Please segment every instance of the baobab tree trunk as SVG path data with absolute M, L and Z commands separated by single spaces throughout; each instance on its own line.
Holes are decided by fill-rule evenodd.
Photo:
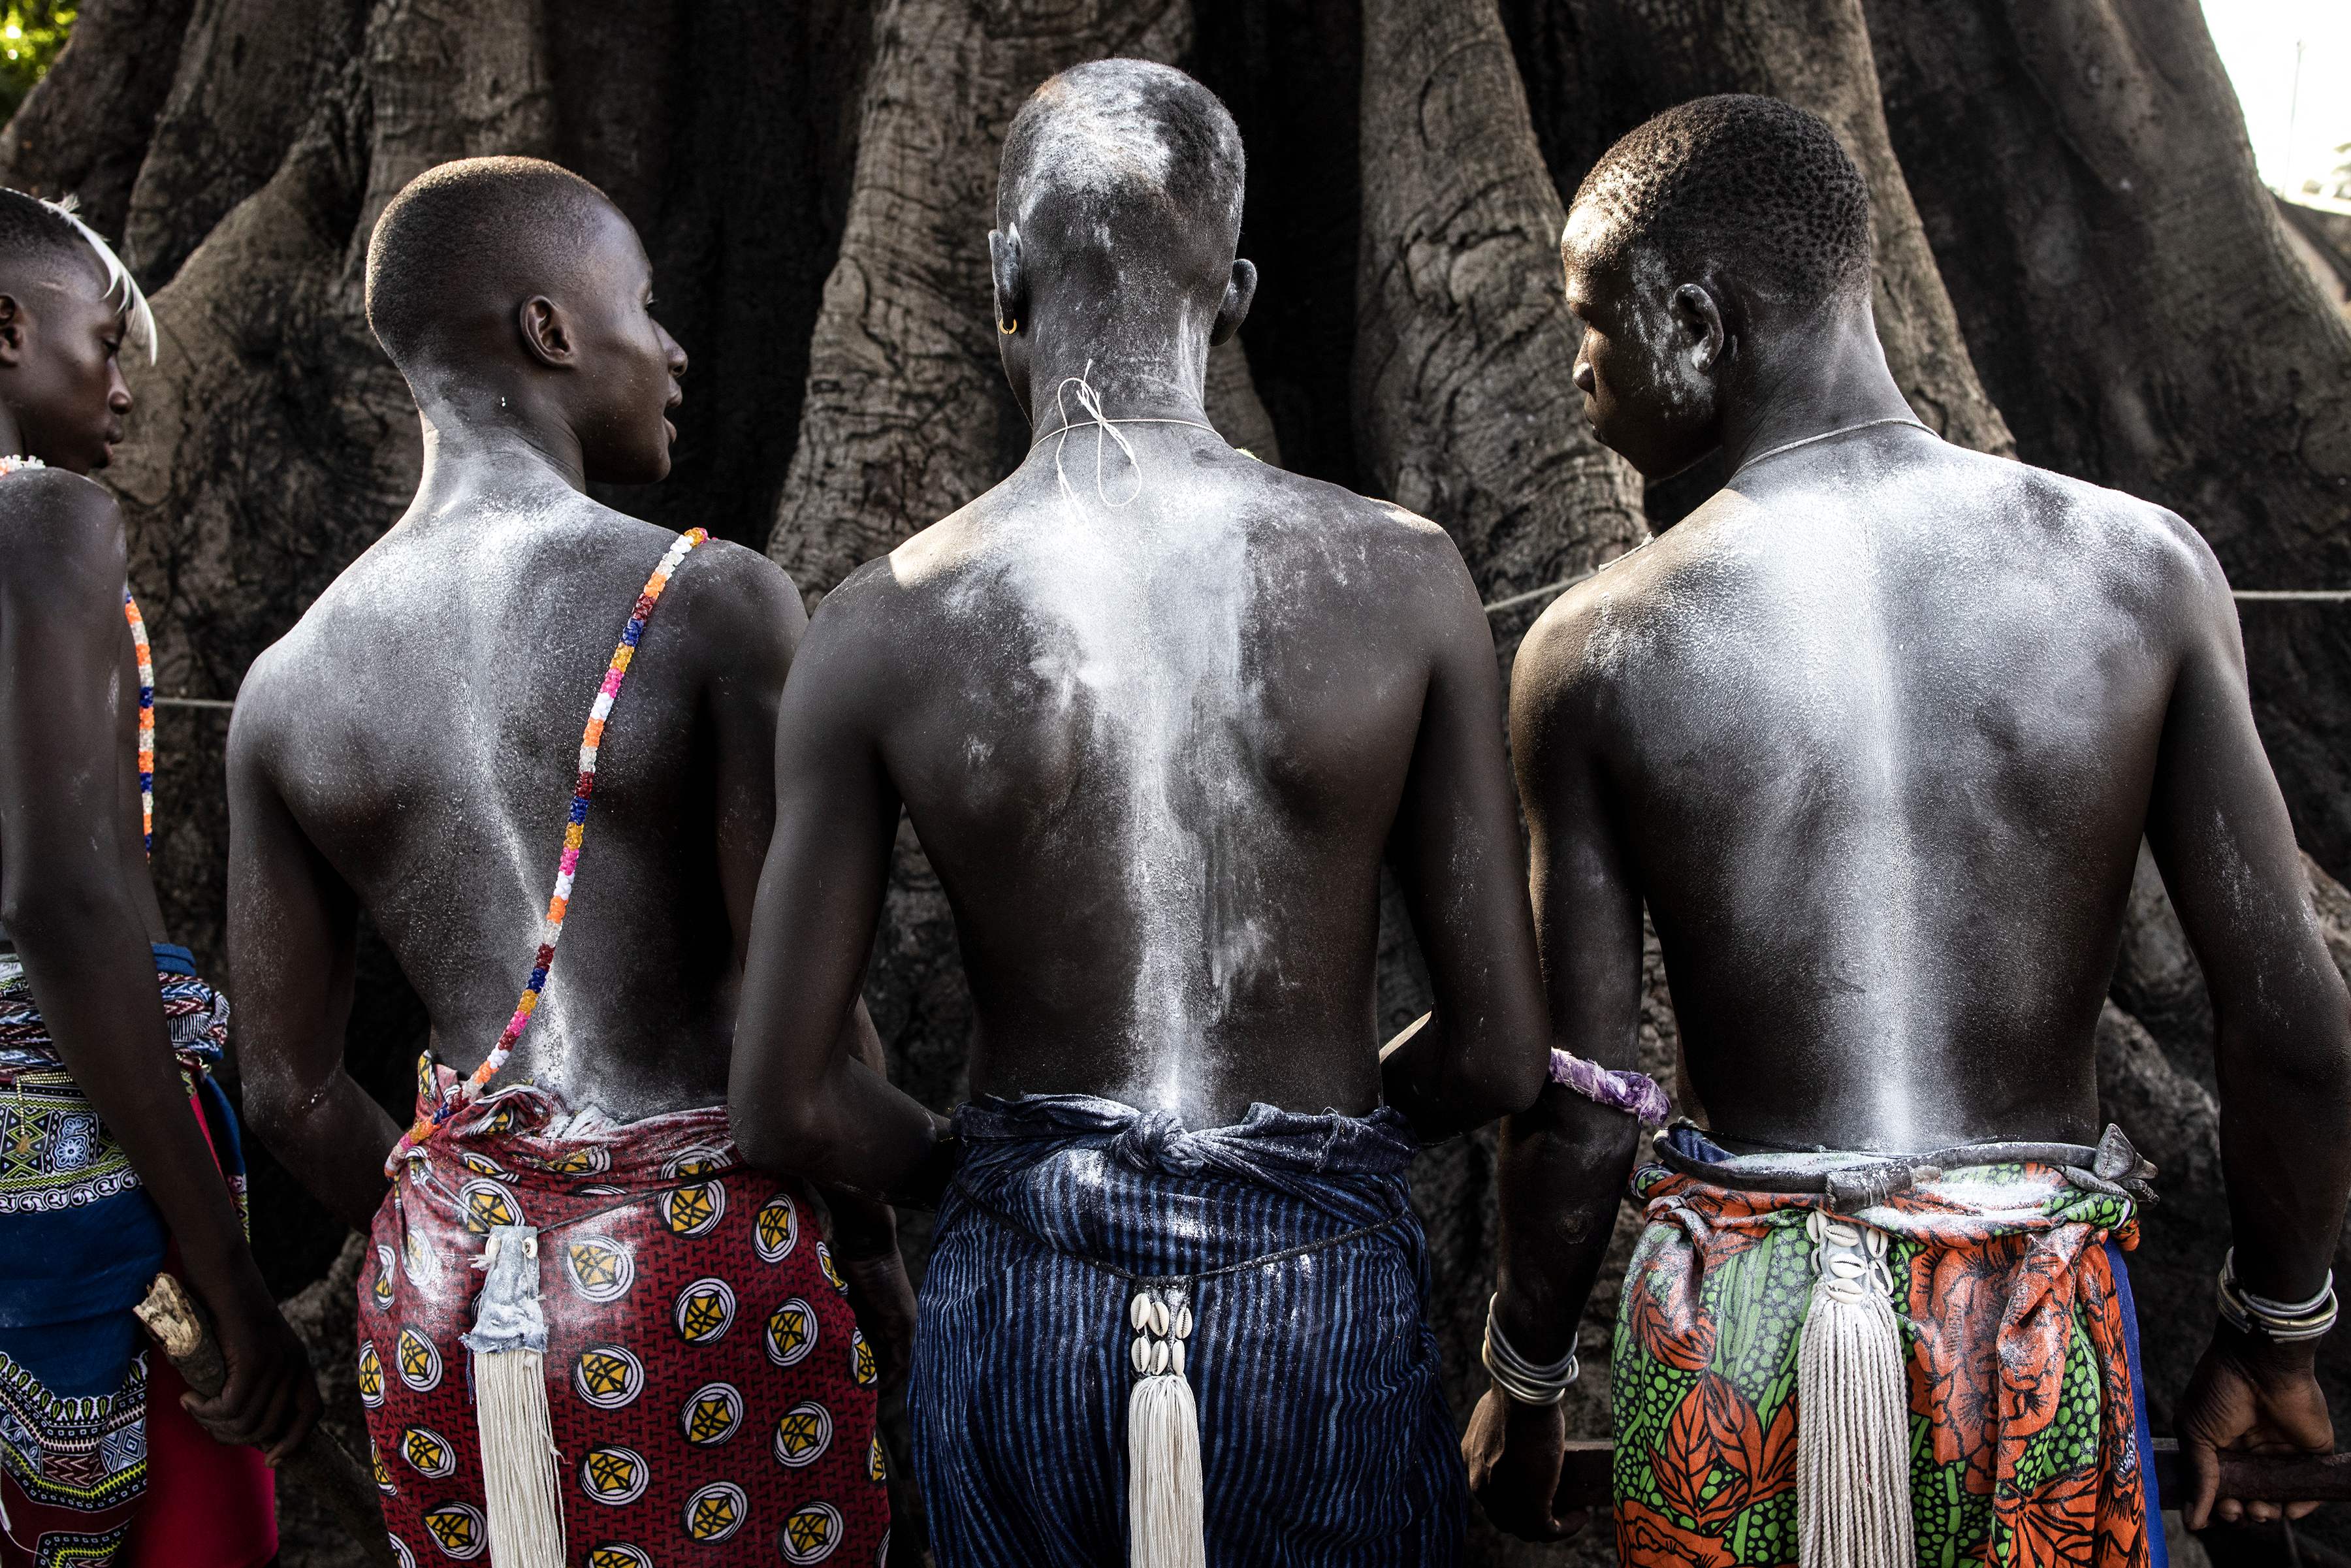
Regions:
M 1894 141 L 1921 191 L 1927 229 L 1985 381 L 2010 416 L 2027 460 L 2159 501 L 2203 531 L 2238 588 L 2351 588 L 2351 332 L 2291 255 L 2253 165 L 2236 104 L 2194 0 L 2091 0 L 2054 6 L 1991 0 L 1868 0 Z M 2251 603 L 2241 610 L 2258 718 L 2304 843 L 2336 876 L 2351 874 L 2351 604 Z
M 1360 448 L 1381 491 L 1449 529 L 1489 601 L 1535 590 L 1620 555 L 1645 536 L 1639 478 L 1621 458 L 1597 444 L 1582 416 L 1582 396 L 1569 376 L 1582 334 L 1561 305 L 1559 244 L 1564 211 L 1534 140 L 1525 97 L 1493 0 L 1402 0 L 1364 9 L 1362 114 L 1387 133 L 1359 139 L 1363 202 L 1354 381 Z
M 1209 414 L 1238 445 L 1426 513 L 1452 530 L 1489 599 L 1542 585 L 1615 554 L 1641 535 L 1640 491 L 1584 434 L 1567 375 L 1576 340 L 1557 302 L 1560 207 L 1607 142 L 1657 109 L 1708 91 L 1774 91 L 1826 116 L 1856 156 L 1875 197 L 1879 329 L 1913 405 L 1955 441 L 2005 451 L 2011 416 L 2024 456 L 2144 493 L 2197 517 L 2246 586 L 2351 586 L 2343 525 L 2351 358 L 2278 249 L 2240 141 L 2210 129 L 2226 99 L 2189 0 L 2048 8 L 1986 0 L 86 0 L 73 43 L 0 136 L 0 182 L 82 200 L 157 299 L 161 362 L 128 367 L 140 404 L 116 469 L 166 697 L 229 702 L 248 663 L 406 504 L 420 462 L 413 409 L 362 319 L 362 260 L 373 216 L 405 180 L 439 159 L 493 151 L 550 155 L 602 184 L 646 237 L 665 320 L 694 357 L 672 480 L 601 497 L 648 518 L 768 549 L 810 597 L 1000 479 L 1027 444 L 998 367 L 985 257 L 1000 139 L 1026 93 L 1054 68 L 1112 52 L 1183 63 L 1232 104 L 1251 156 L 1244 243 L 1264 277 L 1256 316 L 1211 361 Z M 2126 967 L 2100 1038 L 2102 1093 L 2189 1181 L 2149 1277 L 2148 1359 L 2162 1410 L 2196 1344 L 2198 1280 L 2218 1254 L 2210 1096 L 2180 1043 L 2199 1015 L 2194 976 Z M 2264 723 L 2306 836 L 2336 870 L 2351 834 L 2346 612 L 2265 607 L 2247 612 Z M 902 1082 L 942 1108 L 959 1095 L 972 1019 L 946 901 L 906 832 L 867 986 Z M 218 967 L 225 860 L 224 707 L 163 707 L 156 867 L 173 930 Z M 1491 1268 L 1491 1140 L 1470 1138 L 1425 1155 L 1416 1172 L 1437 1266 L 1432 1301 L 1458 1411 L 1476 1395 L 1476 1331 Z M 265 1266 L 309 1328 L 342 1419 L 351 1420 L 345 1233 L 262 1159 L 255 1181 Z M 381 946 L 365 939 L 349 1051 L 362 1082 L 400 1112 L 425 1019 Z M 1630 1215 L 1584 1333 L 1577 1429 L 1605 1429 L 1605 1342 Z M 1392 1028 L 1426 1003 L 1401 916 L 1385 926 L 1376 1007 Z M 1594 1565 L 1614 1560 L 1603 1531 L 1562 1551 L 1520 1547 L 1479 1526 L 1470 1561 Z M 1642 1029 L 1644 1067 L 1670 1082 L 1677 1036 L 1654 948 Z M 340 1561 L 289 1499 L 288 1568 Z M 2126 959 L 2162 949 L 2160 899 L 2140 898 Z M 1505 653 L 1539 605 L 1495 620 Z
M 149 153 L 156 120 L 172 83 L 193 0 L 90 0 L 79 6 L 72 42 L 0 133 L 0 177 L 13 187 L 47 194 L 76 194 L 87 220 L 107 235 L 120 235 L 133 184 Z

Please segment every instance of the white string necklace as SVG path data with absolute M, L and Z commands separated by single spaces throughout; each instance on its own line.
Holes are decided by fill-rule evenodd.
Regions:
M 1122 424 L 1162 423 L 1185 425 L 1215 433 L 1211 427 L 1199 422 L 1172 418 L 1138 417 L 1114 420 L 1106 415 L 1099 396 L 1089 382 L 1092 361 L 1089 359 L 1079 375 L 1063 378 L 1055 389 L 1056 408 L 1062 424 L 1032 441 L 1032 452 L 1046 440 L 1059 437 L 1055 456 L 1056 479 L 1062 493 L 1074 506 L 1078 497 L 1067 478 L 1062 463 L 1068 434 L 1073 429 L 1090 425 L 1097 429 L 1095 486 L 1098 499 L 1110 511 L 1123 510 L 1140 498 L 1145 487 L 1145 479 L 1134 449 L 1116 427 Z M 1105 445 L 1115 443 L 1134 474 L 1134 486 L 1124 498 L 1113 501 L 1107 494 L 1104 484 Z M 1066 400 L 1072 386 L 1083 418 L 1071 420 Z
M 1913 426 L 1934 435 L 1932 429 L 1914 417 L 1906 415 L 1881 417 L 1817 434 L 1776 445 L 1740 463 L 1729 476 L 1734 479 L 1748 468 L 1762 461 L 1807 445 L 1879 426 L 1900 424 Z
M 1081 419 L 1044 433 L 1032 441 L 1031 452 L 1045 440 L 1071 430 L 1092 425 L 1155 424 L 1176 424 L 1201 430 L 1219 435 L 1213 426 L 1201 422 L 1166 417 L 1130 417 L 1112 419 Z

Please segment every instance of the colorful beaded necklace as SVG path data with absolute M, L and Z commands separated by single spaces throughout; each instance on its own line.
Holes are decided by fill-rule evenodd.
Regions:
M 135 651 L 139 687 L 138 767 L 142 811 L 143 841 L 148 857 L 152 859 L 152 830 L 154 812 L 155 721 L 155 683 L 150 642 L 140 608 L 126 586 L 124 596 L 124 611 Z
M 151 648 L 143 619 L 133 596 L 126 585 L 123 598 L 124 612 L 135 651 L 139 685 L 138 767 L 142 809 L 142 833 L 145 851 L 152 859 L 154 761 L 155 758 L 154 704 L 155 688 Z M 23 470 L 47 467 L 39 458 L 25 455 L 0 455 L 0 477 Z
M 548 977 L 565 918 L 584 839 L 584 825 L 592 790 L 602 734 L 644 629 L 671 578 L 686 554 L 706 540 L 706 531 L 696 528 L 678 536 L 653 570 L 633 607 L 590 708 L 581 744 L 576 786 L 569 809 L 554 885 L 532 968 L 515 1011 L 493 1049 L 476 1069 L 426 1113 L 420 1115 L 387 1157 L 384 1172 L 391 1177 L 408 1155 L 475 1100 L 507 1062 L 537 1009 Z

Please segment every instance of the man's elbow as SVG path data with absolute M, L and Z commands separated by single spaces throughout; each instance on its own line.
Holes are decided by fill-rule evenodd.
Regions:
M 801 1176 L 820 1174 L 831 1155 L 826 1119 L 802 1096 L 747 1096 L 739 1093 L 730 1098 L 730 1130 L 738 1150 L 749 1165 L 778 1175 Z
M 2330 963 L 2289 1007 L 2220 1010 L 2219 1028 L 2224 1099 L 2231 1082 L 2247 1082 L 2246 1069 L 2251 1067 L 2262 1096 L 2278 1106 L 2313 1107 L 2351 1117 L 2351 994 Z
M 2335 1107 L 2339 1113 L 2351 1114 L 2351 993 L 2347 993 L 2339 977 L 2329 976 L 2334 981 L 2322 1010 L 2327 1026 L 2312 1032 L 2286 1065 L 2295 1102 Z
M 0 879 L 0 922 L 20 953 L 37 953 L 47 949 L 73 951 L 99 937 L 110 916 L 120 915 L 122 905 L 114 890 L 94 885 L 90 878 L 68 869 L 54 869 L 29 863 L 8 868 L 8 873 Z
M 1476 1067 L 1459 1085 L 1458 1100 L 1482 1122 L 1517 1114 L 1533 1107 L 1548 1079 L 1549 1055 L 1547 1043 L 1514 1043 L 1508 1049 L 1482 1052 Z
M 244 1124 L 263 1145 L 280 1156 L 296 1143 L 303 1116 L 300 1101 L 267 1078 L 247 1072 L 243 1082 L 242 1108 Z
M 282 1162 L 294 1165 L 306 1140 L 306 1129 L 331 1098 L 333 1081 L 306 1085 L 287 1065 L 266 1051 L 245 1042 L 240 1044 L 242 1122 Z M 312 1134 L 308 1141 L 319 1142 L 319 1134 Z

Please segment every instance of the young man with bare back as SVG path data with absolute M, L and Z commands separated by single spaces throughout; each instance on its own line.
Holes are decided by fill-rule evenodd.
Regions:
M 1029 458 L 999 486 L 854 575 L 823 602 L 802 649 L 778 719 L 777 833 L 757 904 L 732 1091 L 737 1135 L 754 1160 L 877 1193 L 934 1197 L 951 1171 L 924 1289 L 909 1411 L 940 1563 L 1436 1563 L 1457 1557 L 1467 1499 L 1423 1304 L 1424 1252 L 1403 1174 L 1416 1138 L 1529 1104 L 1546 1069 L 1540 985 L 1522 886 L 1491 639 L 1469 577 L 1443 532 L 1395 508 L 1261 465 L 1219 440 L 1201 412 L 1207 352 L 1239 328 L 1257 279 L 1236 254 L 1244 173 L 1239 137 L 1221 103 L 1177 70 L 1113 59 L 1056 76 L 1022 109 L 1006 141 L 992 257 L 1003 367 L 1037 434 Z M 852 1060 L 822 1021 L 858 996 L 902 805 L 951 897 L 979 1019 L 969 1104 L 946 1124 Z M 1382 862 L 1395 866 L 1431 967 L 1437 1009 L 1382 1061 L 1371 1013 Z
M 874 1563 L 889 1523 L 873 1422 L 877 1364 L 845 1301 L 844 1266 L 904 1324 L 912 1315 L 887 1209 L 850 1198 L 833 1206 L 835 1260 L 799 1186 L 744 1167 L 727 1134 L 723 1101 L 743 943 L 774 805 L 774 708 L 804 617 L 788 580 L 753 551 L 653 528 L 589 500 L 585 481 L 653 482 L 667 474 L 684 353 L 653 317 L 649 264 L 632 225 L 594 187 L 550 163 L 504 157 L 440 165 L 386 206 L 369 249 L 369 320 L 417 397 L 425 461 L 413 505 L 256 664 L 242 688 L 231 741 L 231 947 L 246 1000 L 247 1104 L 273 1150 L 374 1244 L 360 1280 L 360 1376 L 387 1515 L 404 1562 L 475 1556 L 643 1568 L 692 1544 L 696 1563 L 772 1563 L 780 1539 Z M 342 1062 L 356 916 L 365 910 L 427 1006 L 434 1030 L 407 1134 L 353 1082 Z M 539 1352 L 551 1433 L 506 1430 L 471 1398 L 491 1358 Z M 546 1557 L 484 1480 L 486 1458 L 560 1496 L 541 1499 L 574 1554 Z M 861 1011 L 848 1048 L 879 1054 Z
M 303 1349 L 279 1314 L 246 1242 L 235 1117 L 212 1073 L 222 1059 L 229 1008 L 167 936 L 145 852 L 152 824 L 152 693 L 141 615 L 125 588 L 125 523 L 110 495 L 86 476 L 107 465 L 132 403 L 117 360 L 124 342 L 153 352 L 154 325 L 142 295 L 108 246 L 63 207 L 0 190 L 0 1568 L 55 1564 L 256 1568 L 277 1550 L 271 1477 L 251 1443 L 282 1456 L 301 1441 L 320 1406 Z M 196 1401 L 147 1342 L 131 1312 L 168 1266 L 210 1311 L 228 1363 L 229 1381 L 216 1398 Z
M 1649 1221 L 1624 1282 L 1612 1363 L 1616 1543 L 1626 1564 L 2071 1563 L 2115 1568 L 2164 1560 L 2124 1249 L 2151 1174 L 2116 1128 L 2099 1137 L 2093 1039 L 2142 834 L 2196 947 L 2219 1012 L 2223 1158 L 2236 1230 L 2212 1343 L 2178 1409 L 2196 1529 L 2215 1508 L 2215 1448 L 2328 1448 L 2332 1431 L 2311 1358 L 2335 1312 L 2329 1267 L 2351 1183 L 2351 1007 L 2319 938 L 2285 810 L 2253 728 L 2230 588 L 2199 535 L 2160 507 L 1943 443 L 1916 421 L 1886 368 L 1871 319 L 1867 191 L 1825 124 L 1771 99 L 1719 97 L 1662 114 L 1604 155 L 1577 194 L 1563 239 L 1569 305 L 1586 329 L 1574 373 L 1597 435 L 1654 477 L 1722 448 L 1729 484 L 1684 521 L 1562 598 L 1531 631 L 1517 661 L 1511 716 L 1556 1043 L 1583 1057 L 1628 1064 L 1637 1025 L 1644 902 L 1665 947 L 1689 1085 L 1708 1122 L 1672 1127 L 1633 1182 Z M 1497 1336 L 1519 1369 L 1568 1351 L 1634 1149 L 1630 1120 L 1555 1090 L 1506 1127 Z M 1497 1521 L 1529 1536 L 1555 1535 L 1562 1426 L 1544 1380 L 1498 1376 L 1464 1444 L 1481 1500 Z M 2275 1517 L 2273 1506 L 2221 1500 L 2220 1513 Z

